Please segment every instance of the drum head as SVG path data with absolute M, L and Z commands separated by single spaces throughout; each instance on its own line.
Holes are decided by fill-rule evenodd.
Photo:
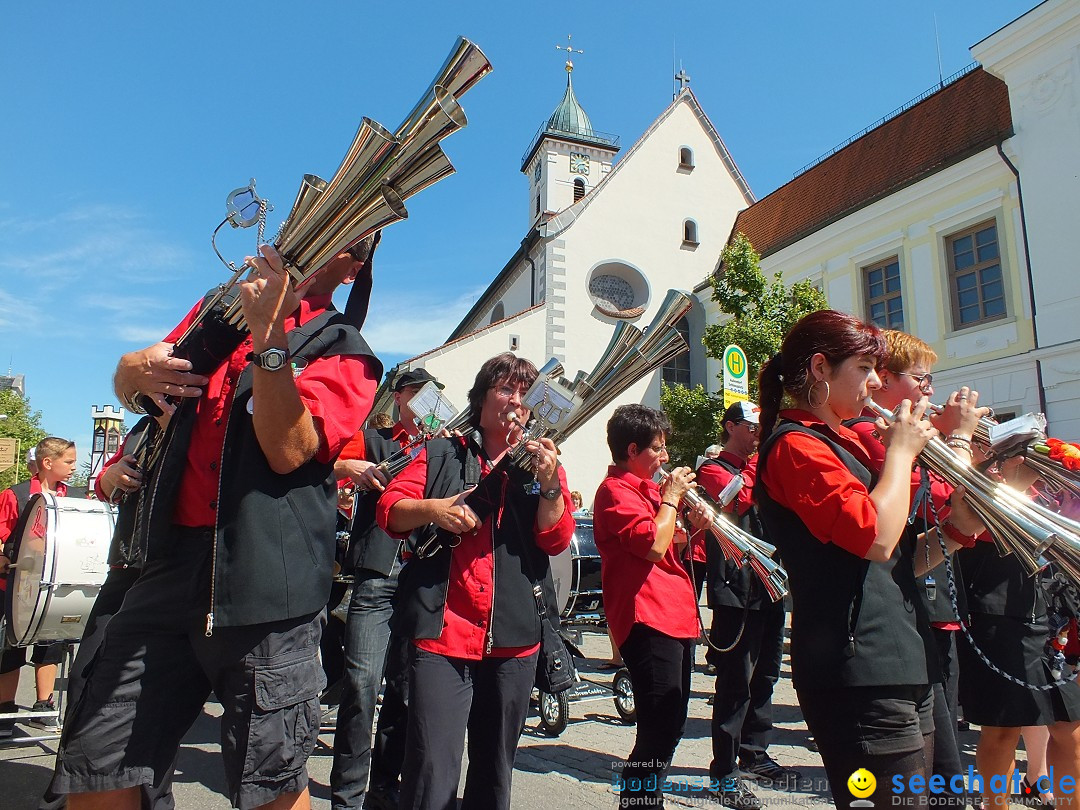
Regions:
M 573 571 L 573 561 L 571 548 L 568 547 L 557 555 L 551 557 L 549 563 L 556 594 L 556 607 L 560 616 L 566 611 L 571 595 Z
M 47 559 L 50 512 L 50 496 L 42 494 L 31 499 L 26 508 L 28 512 L 17 546 L 17 566 L 9 573 L 7 607 L 8 637 L 16 644 L 26 644 L 43 609 L 41 588 L 47 563 Z

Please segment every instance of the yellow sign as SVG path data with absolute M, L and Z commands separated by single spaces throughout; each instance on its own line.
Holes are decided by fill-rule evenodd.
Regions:
M 0 472 L 6 471 L 16 464 L 18 453 L 18 440 L 13 438 L 0 438 Z
M 723 374 L 724 409 L 728 408 L 734 402 L 748 399 L 748 362 L 745 354 L 739 346 L 732 344 L 725 349 L 723 360 L 724 369 Z

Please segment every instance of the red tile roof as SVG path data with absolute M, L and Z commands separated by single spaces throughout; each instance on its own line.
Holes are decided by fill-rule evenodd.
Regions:
M 836 220 L 930 174 L 1010 137 L 1013 128 L 1006 84 L 979 67 L 861 137 L 738 214 L 731 236 L 742 231 L 763 258 Z

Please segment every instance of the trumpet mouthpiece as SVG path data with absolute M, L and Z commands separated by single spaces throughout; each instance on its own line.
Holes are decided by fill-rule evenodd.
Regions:
M 508 422 L 515 424 L 520 426 L 521 422 L 520 418 L 515 412 L 511 412 L 506 417 Z

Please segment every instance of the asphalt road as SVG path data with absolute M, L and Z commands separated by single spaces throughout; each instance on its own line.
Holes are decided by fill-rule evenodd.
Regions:
M 617 796 L 612 787 L 613 764 L 626 757 L 633 745 L 634 727 L 621 721 L 609 694 L 595 699 L 570 703 L 570 724 L 557 738 L 540 731 L 538 717 L 530 717 L 519 748 L 513 790 L 513 808 L 523 810 L 552 810 L 556 808 L 614 808 Z M 792 790 L 757 790 L 769 808 L 801 807 L 830 804 L 820 757 L 809 746 L 809 739 L 788 676 L 788 663 L 785 657 L 784 674 L 775 694 L 775 740 L 769 751 L 776 760 L 801 772 L 801 778 Z M 175 785 L 177 808 L 198 810 L 228 807 L 219 755 L 217 721 L 221 708 L 211 702 L 186 738 L 179 759 Z M 55 753 L 55 741 L 26 741 L 0 747 L 0 807 L 4 810 L 33 810 L 47 783 Z M 686 733 L 676 752 L 669 778 L 694 788 L 707 779 L 711 755 L 710 728 L 711 707 L 706 704 L 714 680 L 702 674 L 704 650 L 699 645 Z M 329 776 L 332 759 L 332 735 L 324 735 L 309 765 L 314 806 L 320 810 L 329 809 Z M 585 633 L 582 649 L 589 658 L 580 664 L 584 677 L 609 686 L 613 675 L 596 669 L 609 653 L 606 634 Z M 668 806 L 717 806 L 694 789 L 667 794 Z M 33 705 L 32 670 L 24 669 L 19 696 L 20 706 Z M 975 731 L 961 733 L 964 765 L 974 764 Z M 34 732 L 22 724 L 16 727 L 16 738 Z

